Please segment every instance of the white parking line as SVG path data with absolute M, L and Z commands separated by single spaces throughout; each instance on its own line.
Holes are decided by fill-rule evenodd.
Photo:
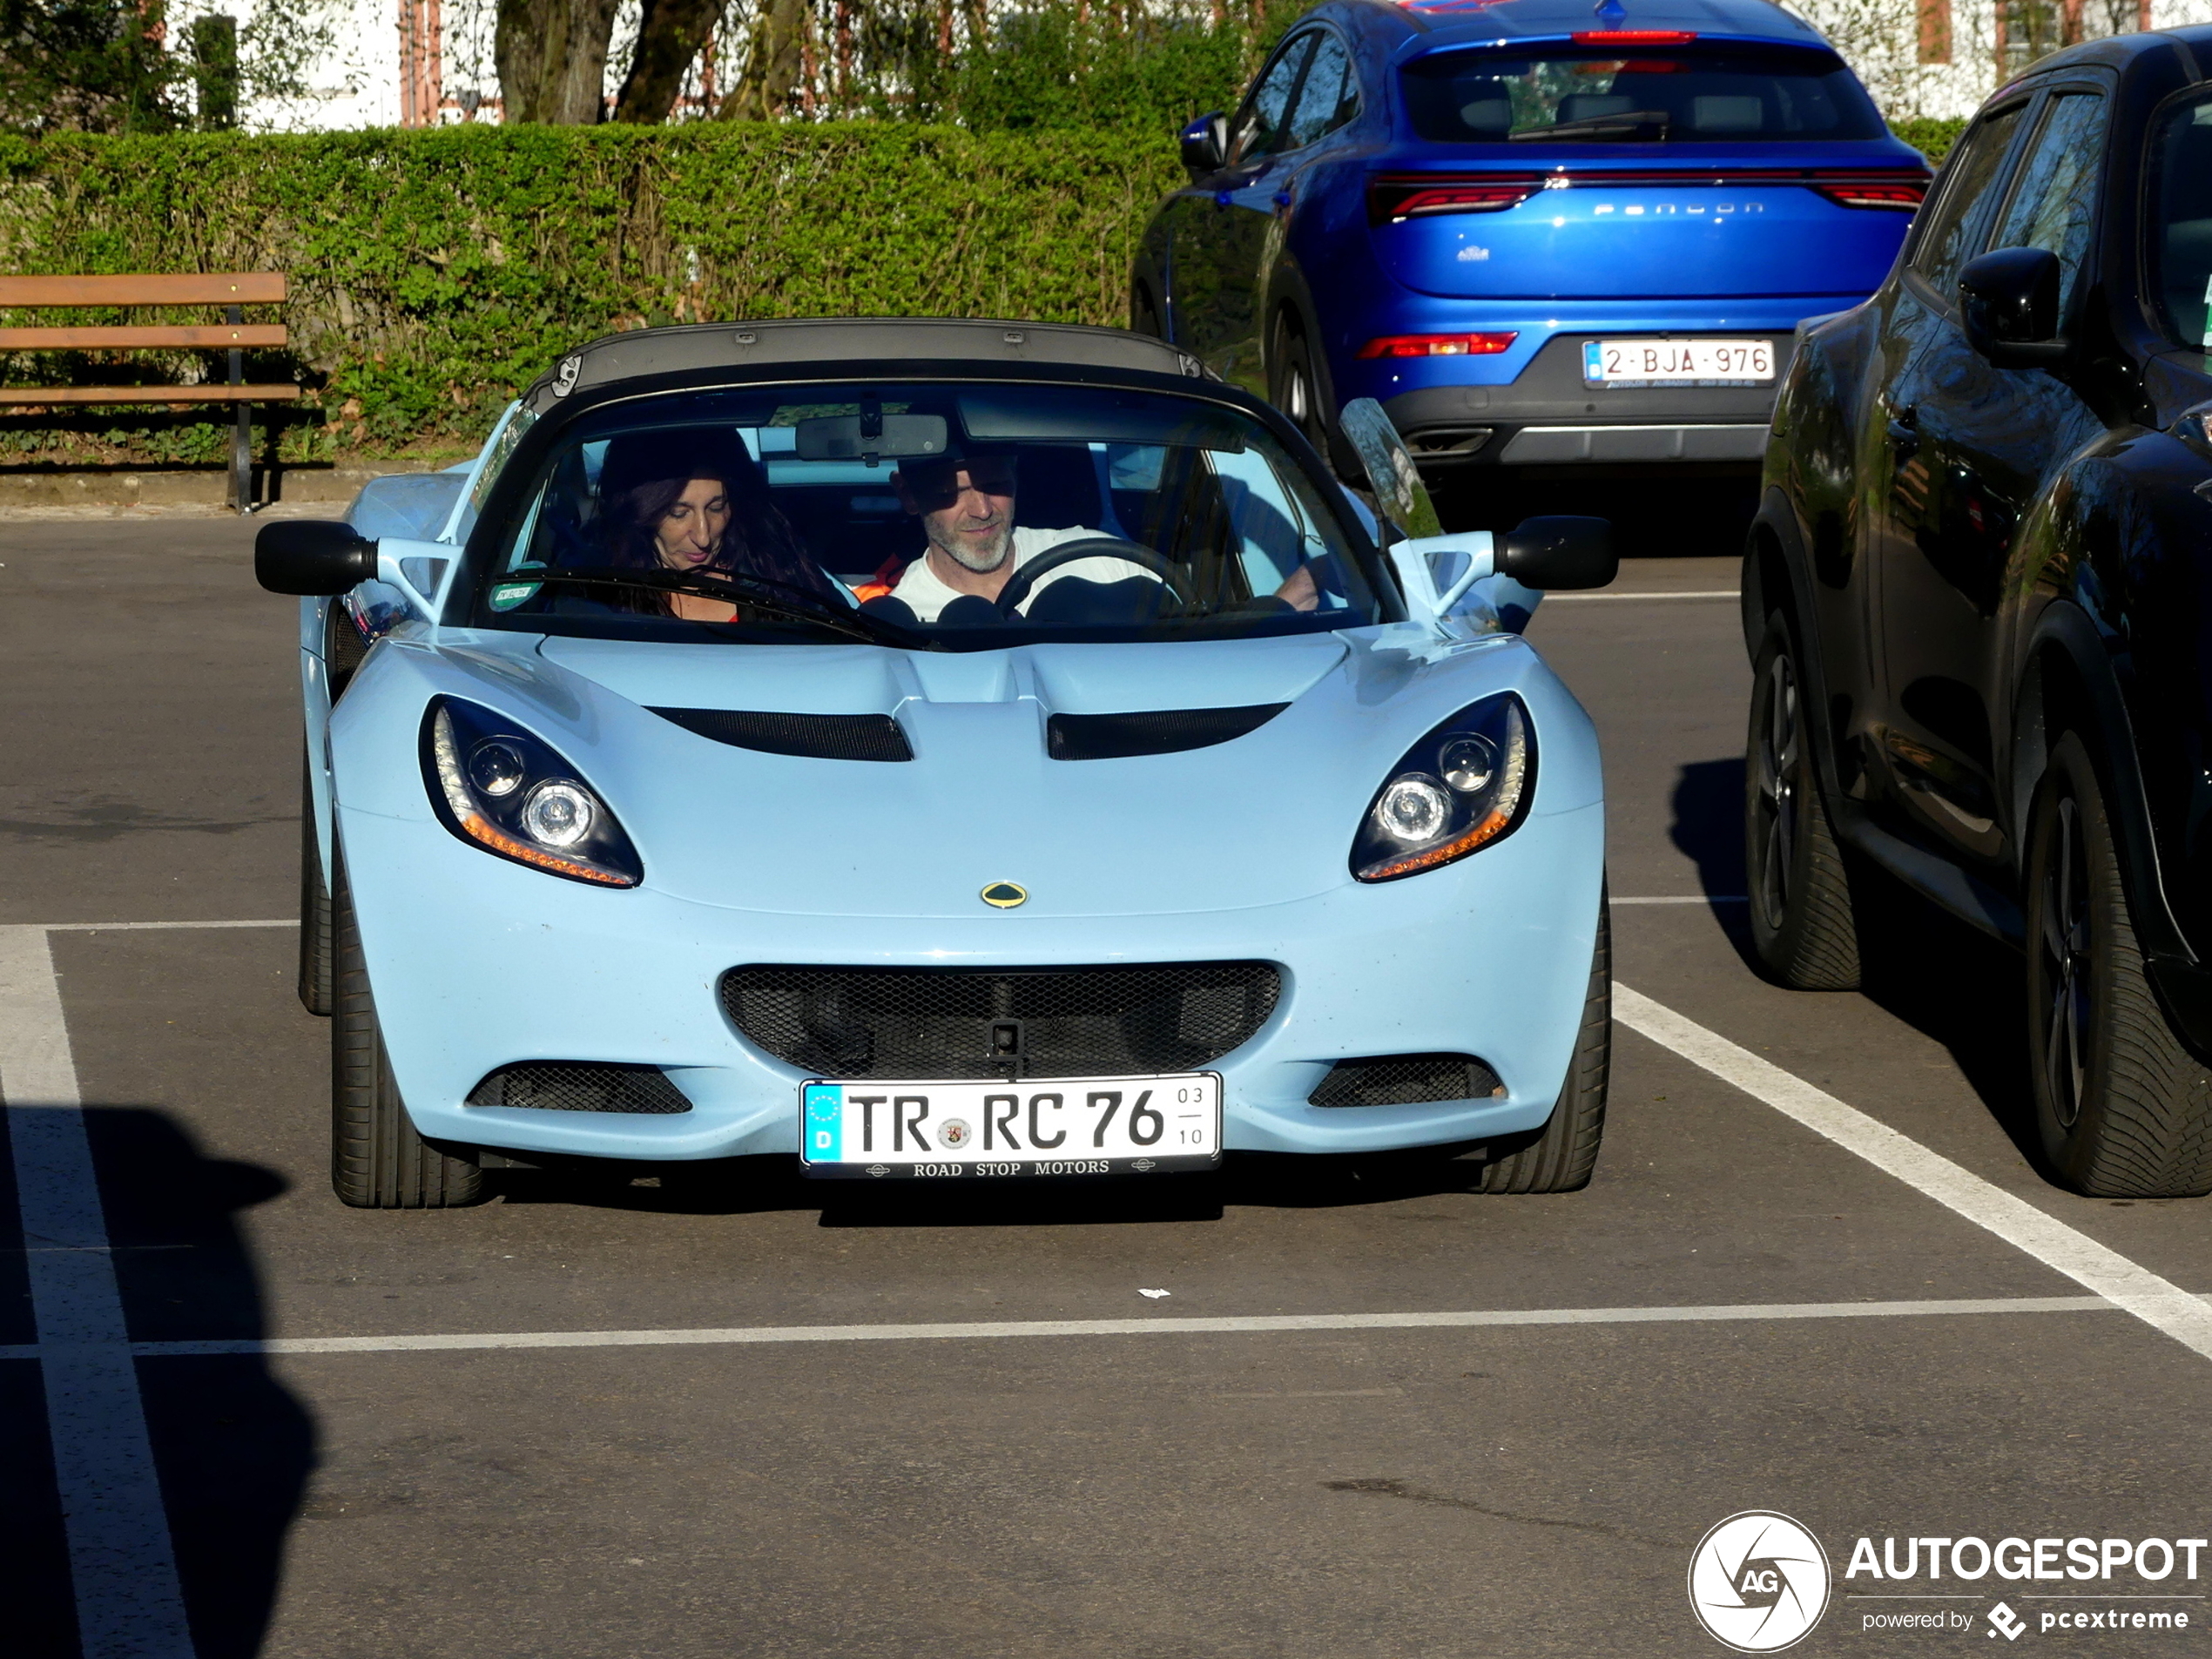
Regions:
M 1610 904 L 1615 907 L 1629 906 L 1730 905 L 1748 903 L 1746 895 L 1723 895 L 1615 896 L 1610 899 Z
M 1717 1034 L 1616 981 L 1612 1008 L 1615 1020 L 1842 1146 L 2030 1256 L 2152 1325 L 2201 1355 L 2212 1359 L 2212 1311 L 2205 1302 L 2046 1212 Z
M 0 1098 L 4 1100 L 50 1433 L 84 1659 L 190 1659 L 192 1649 L 84 1122 L 79 1089 L 45 932 L 37 927 L 0 926 Z
M 2047 1314 L 2115 1311 L 2104 1298 L 2091 1296 L 1778 1305 L 1746 1305 L 1014 1321 L 401 1335 L 140 1343 L 132 1351 L 143 1357 L 330 1354 L 681 1345 L 740 1345 L 1023 1338 L 1161 1336 L 1346 1331 L 1763 1321 L 1981 1314 Z

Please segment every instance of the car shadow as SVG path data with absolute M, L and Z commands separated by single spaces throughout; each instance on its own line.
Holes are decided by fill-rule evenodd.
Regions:
M 1744 762 L 1741 756 L 1688 764 L 1681 768 L 1670 798 L 1672 817 L 1669 839 L 1695 863 L 1698 882 L 1727 938 L 1749 967 L 1757 968 L 1749 931 L 1743 841 Z
M 635 1212 L 718 1216 L 814 1211 L 823 1228 L 1032 1226 L 1169 1223 L 1220 1219 L 1227 1208 L 1341 1208 L 1474 1189 L 1480 1163 L 1422 1150 L 1399 1153 L 1326 1156 L 1231 1152 L 1217 1173 L 1094 1178 L 966 1178 L 954 1182 L 818 1182 L 801 1177 L 790 1157 L 756 1157 L 670 1166 L 642 1176 L 634 1165 L 578 1164 L 556 1170 L 496 1171 L 492 1178 L 504 1203 L 556 1204 Z
M 1889 1014 L 1943 1046 L 2000 1128 L 2045 1179 L 2053 1179 L 2034 1121 L 2026 1014 L 2025 959 L 2016 951 L 1912 894 L 1885 873 L 1858 861 L 1853 865 L 1854 907 L 1864 907 L 1871 920 L 1862 934 L 1862 994 Z
M 314 1417 L 255 1353 L 233 1356 L 144 1356 L 137 1362 L 142 1398 L 198 1659 L 250 1659 L 263 1648 L 280 1578 L 286 1541 L 318 1459 Z M 157 1108 L 109 1105 L 85 1108 L 85 1123 L 99 1177 L 111 1251 L 133 1341 L 260 1340 L 269 1334 L 261 1276 L 237 1217 L 286 1190 L 283 1177 L 259 1165 L 207 1157 L 175 1118 Z

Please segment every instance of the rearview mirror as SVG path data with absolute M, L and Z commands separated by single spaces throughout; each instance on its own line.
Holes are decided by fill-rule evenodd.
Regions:
M 872 467 L 883 458 L 921 458 L 945 454 L 948 442 L 948 422 L 943 415 L 886 414 L 864 410 L 862 414 L 803 418 L 796 423 L 795 443 L 797 456 L 806 461 L 862 459 Z
M 352 525 L 342 521 L 304 520 L 273 521 L 260 527 L 255 540 L 254 567 L 258 583 L 271 592 L 303 597 L 322 597 L 343 594 L 378 574 L 378 543 L 361 536 Z
M 1971 347 L 1996 368 L 2020 368 L 2048 366 L 2064 359 L 2069 344 L 2059 335 L 2062 269 L 2056 255 L 2041 248 L 2013 247 L 1986 253 L 1968 263 L 1959 273 L 1959 288 L 1964 332 Z
M 1181 161 L 1194 179 L 1220 170 L 1226 163 L 1229 132 L 1227 118 L 1218 111 L 1197 117 L 1183 129 L 1180 137 Z

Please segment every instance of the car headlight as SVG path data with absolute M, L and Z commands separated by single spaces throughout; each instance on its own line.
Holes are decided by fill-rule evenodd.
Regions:
M 1455 860 L 1504 837 L 1517 826 L 1534 792 L 1536 748 L 1527 709 L 1516 695 L 1503 692 L 1474 704 L 1430 732 L 1408 751 L 1378 792 L 1361 825 L 1351 857 L 1352 872 L 1359 881 L 1379 882 L 1420 873 Z
M 451 832 L 493 853 L 558 876 L 604 887 L 637 887 L 643 869 L 630 840 L 611 812 L 570 765 L 550 746 L 488 709 L 456 698 L 435 699 L 427 713 L 422 732 L 422 760 L 428 792 L 442 820 Z

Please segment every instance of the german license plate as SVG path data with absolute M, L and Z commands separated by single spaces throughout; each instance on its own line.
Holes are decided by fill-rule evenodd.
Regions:
M 1649 339 L 1586 341 L 1583 347 L 1585 383 L 1595 386 L 1626 387 L 1671 385 L 1740 385 L 1771 382 L 1775 377 L 1774 347 L 1770 341 L 1750 339 Z
M 1083 1080 L 806 1082 L 800 1089 L 802 1170 L 811 1177 L 871 1179 L 1086 1176 L 1156 1173 L 1217 1168 L 1220 1161 L 1221 1080 L 1217 1073 Z

